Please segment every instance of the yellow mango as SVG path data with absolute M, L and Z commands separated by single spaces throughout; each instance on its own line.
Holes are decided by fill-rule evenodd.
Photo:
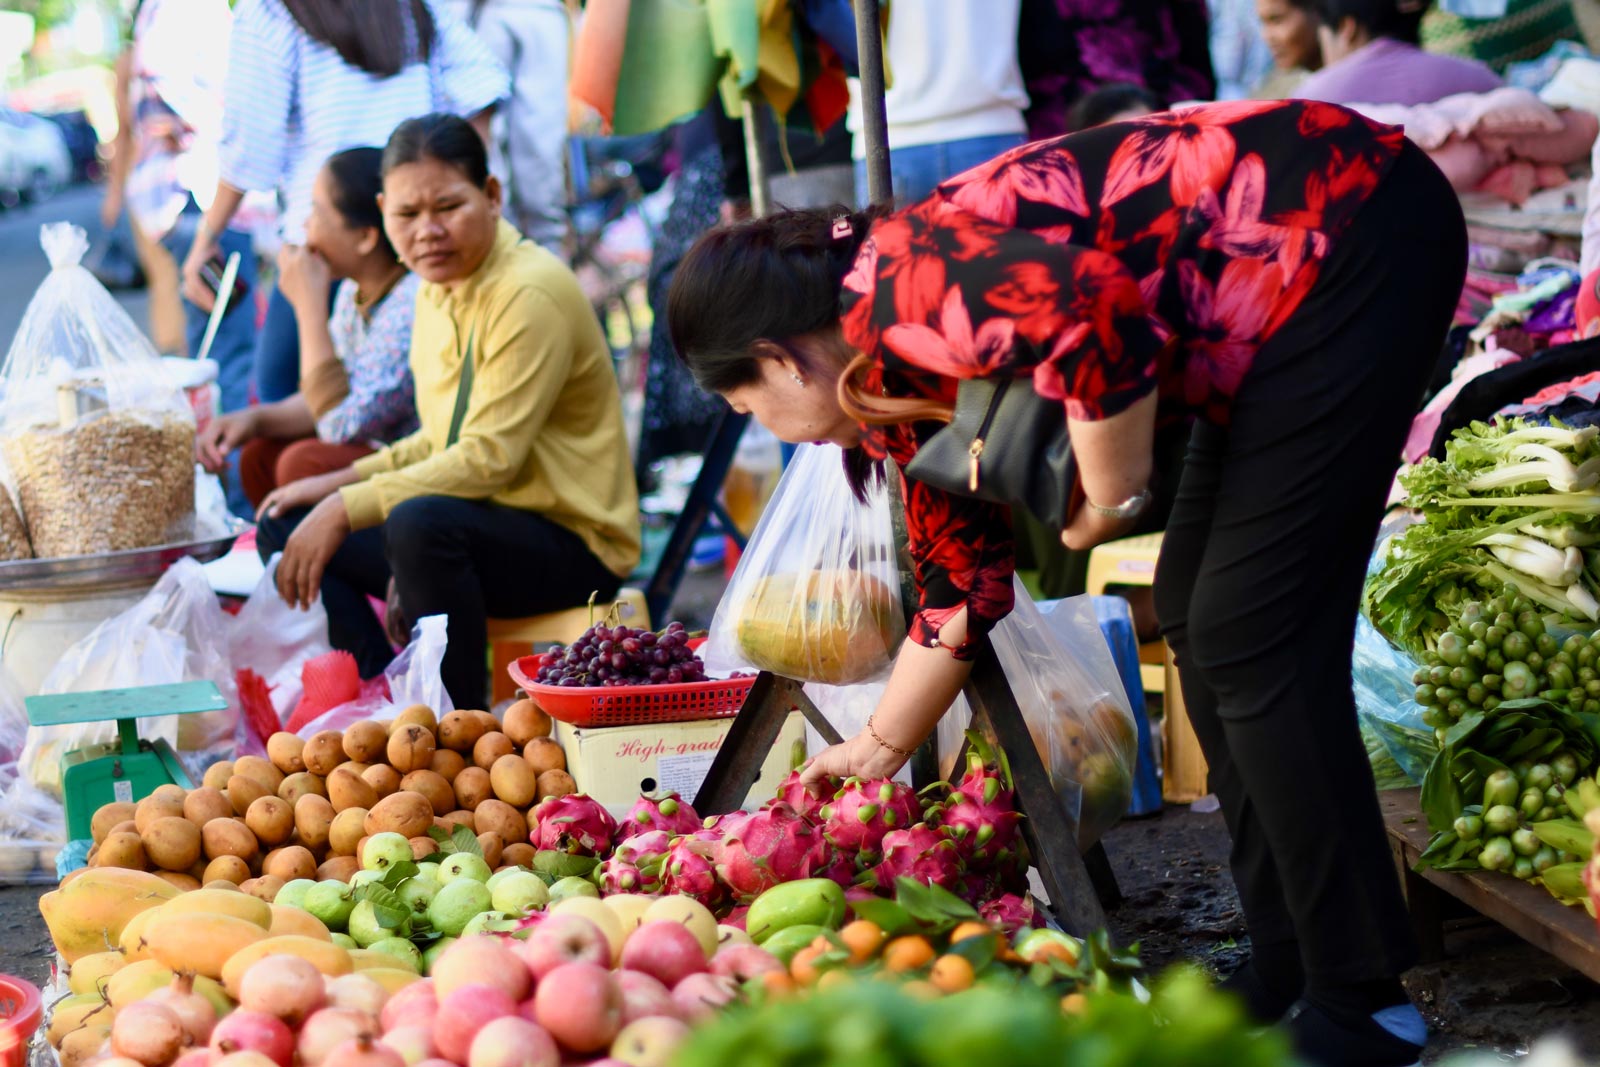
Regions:
M 362 975 L 376 982 L 391 996 L 400 989 L 421 979 L 414 971 L 392 967 L 376 967 L 360 970 Z
M 364 948 L 360 949 L 348 950 L 354 970 L 362 972 L 375 969 L 390 969 L 395 967 L 398 959 L 393 955 Z
M 190 970 L 211 978 L 221 978 L 224 966 L 233 955 L 244 948 L 267 937 L 264 927 L 233 916 L 207 913 L 187 914 L 160 915 L 150 921 L 143 932 L 150 958 L 170 968 Z
M 59 888 L 40 898 L 39 907 L 57 950 L 69 965 L 86 955 L 106 951 L 116 946 L 124 928 L 133 917 L 174 898 L 182 891 L 151 873 L 117 868 L 90 868 Z
M 269 938 L 287 935 L 299 935 L 326 942 L 331 942 L 331 933 L 318 919 L 301 909 L 283 905 L 271 904 L 271 921 L 268 931 Z
M 74 994 L 61 999 L 53 1004 L 49 1025 L 46 1032 L 46 1038 L 51 1047 L 59 1049 L 66 1035 L 91 1022 L 110 1022 L 112 1010 L 107 1002 L 97 993 Z
M 59 1051 L 61 1067 L 82 1067 L 100 1052 L 101 1048 L 106 1045 L 110 1038 L 111 1022 L 108 1018 L 103 1024 L 97 1021 L 88 1023 L 71 1032 L 64 1037 Z
M 147 959 L 128 963 L 109 977 L 104 985 L 104 995 L 114 1009 L 118 1009 L 170 983 L 174 977 L 174 972 L 155 960 Z
M 352 953 L 330 942 L 302 935 L 289 934 L 264 938 L 244 947 L 227 960 L 222 969 L 221 977 L 224 988 L 232 995 L 237 996 L 244 972 L 254 963 L 268 955 L 285 954 L 299 957 L 310 963 L 324 976 L 335 977 L 350 973 L 354 969 Z
M 120 951 L 106 951 L 82 957 L 71 966 L 68 983 L 70 991 L 74 994 L 99 994 L 102 983 L 128 962 Z
M 264 930 L 268 930 L 272 922 L 272 912 L 269 903 L 248 894 L 226 890 L 202 888 L 182 894 L 159 909 L 165 914 L 214 914 L 227 915 L 250 922 Z
M 118 941 L 120 953 L 126 963 L 136 962 L 148 959 L 149 955 L 144 939 L 144 932 L 149 923 L 161 913 L 162 905 L 147 910 L 133 917 L 123 929 Z

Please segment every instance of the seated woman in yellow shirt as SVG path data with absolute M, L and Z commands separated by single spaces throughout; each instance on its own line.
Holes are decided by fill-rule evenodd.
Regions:
M 589 304 L 568 267 L 501 219 L 501 189 L 488 171 L 483 141 L 465 120 L 431 114 L 401 123 L 384 149 L 382 208 L 386 233 L 403 260 L 421 279 L 410 348 L 420 431 L 341 470 L 278 488 L 263 501 L 258 539 L 263 559 L 282 549 L 276 583 L 286 601 L 306 608 L 322 593 L 333 644 L 354 654 L 364 678 L 380 672 L 392 658 L 390 640 L 366 598 L 389 596 L 391 636 L 409 626 L 395 621 L 445 613 L 449 619 L 443 681 L 456 707 L 482 707 L 486 691 L 486 621 L 582 605 L 594 591 L 609 598 L 640 558 L 640 530 L 635 486 L 610 352 Z

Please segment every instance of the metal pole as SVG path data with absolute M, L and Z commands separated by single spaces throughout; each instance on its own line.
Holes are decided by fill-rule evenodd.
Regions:
M 889 203 L 893 196 L 884 91 L 885 85 L 879 0 L 853 0 L 857 36 L 859 79 L 869 196 L 872 204 Z
M 742 113 L 752 215 L 757 218 L 767 215 L 771 209 L 769 180 L 763 148 L 766 130 L 771 122 L 771 113 L 767 105 L 745 98 L 742 105 Z

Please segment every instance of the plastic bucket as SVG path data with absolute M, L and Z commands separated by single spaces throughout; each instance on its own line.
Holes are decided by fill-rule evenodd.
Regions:
M 27 1064 L 30 1042 L 41 1021 L 42 1003 L 40 991 L 29 982 L 12 976 L 0 975 L 0 1067 L 23 1067 Z

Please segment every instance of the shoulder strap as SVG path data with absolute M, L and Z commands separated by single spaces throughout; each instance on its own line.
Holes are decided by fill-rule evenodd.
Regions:
M 845 413 L 863 424 L 874 425 L 887 425 L 929 420 L 949 423 L 954 416 L 953 407 L 936 400 L 870 396 L 862 387 L 859 379 L 870 367 L 871 357 L 864 353 L 854 358 L 844 369 L 838 380 L 837 391 L 840 404 Z
M 469 333 L 465 352 L 462 362 L 454 408 L 446 441 L 447 448 L 456 444 L 469 406 L 474 377 L 474 347 L 475 325 Z

